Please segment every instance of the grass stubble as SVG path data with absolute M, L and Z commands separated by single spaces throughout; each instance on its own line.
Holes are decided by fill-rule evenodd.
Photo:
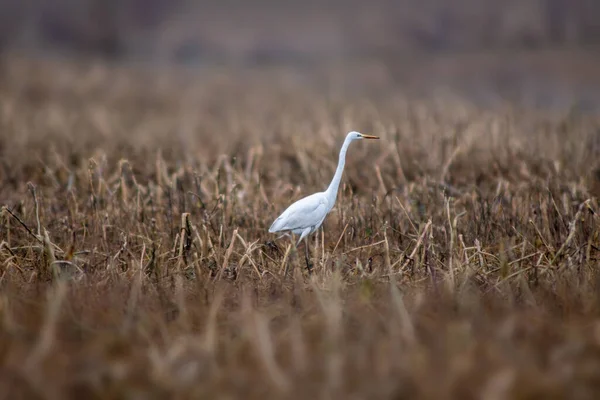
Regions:
M 239 75 L 208 71 L 193 80 L 159 72 L 146 73 L 97 65 L 4 60 L 0 77 L 0 198 L 3 206 L 0 227 L 0 397 L 5 398 L 377 398 L 588 399 L 600 389 L 599 209 L 600 173 L 596 158 L 600 147 L 600 119 L 571 111 L 547 113 L 510 107 L 484 111 L 462 100 L 440 97 L 421 102 L 392 92 L 373 94 L 368 100 L 307 84 L 273 71 Z M 334 171 L 343 134 L 352 129 L 383 137 L 379 144 L 361 142 L 350 149 L 336 208 L 310 242 L 315 271 L 308 276 L 302 255 L 289 239 L 267 234 L 268 226 L 291 201 L 326 187 Z

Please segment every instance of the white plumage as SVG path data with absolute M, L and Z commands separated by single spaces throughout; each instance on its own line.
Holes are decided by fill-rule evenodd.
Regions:
M 326 216 L 332 208 L 333 204 L 330 204 L 325 192 L 319 192 L 298 200 L 286 209 L 273 223 L 269 229 L 269 232 L 289 231 L 301 236 L 297 244 L 305 237 L 319 228 Z
M 355 131 L 348 133 L 340 151 L 338 165 L 334 176 L 329 186 L 326 191 L 313 194 L 303 198 L 295 202 L 286 209 L 273 223 L 269 229 L 270 233 L 279 232 L 285 232 L 290 231 L 295 234 L 300 236 L 297 245 L 309 235 L 316 231 L 322 224 L 327 215 L 334 206 L 345 163 L 345 157 L 348 147 L 352 141 L 363 139 L 379 139 L 377 136 L 365 135 Z M 305 243 L 306 258 L 307 266 L 309 266 L 308 255 L 308 243 Z

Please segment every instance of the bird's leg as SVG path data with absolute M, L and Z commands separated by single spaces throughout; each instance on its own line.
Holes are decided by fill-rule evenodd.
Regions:
M 307 269 L 309 274 L 312 274 L 313 265 L 311 261 L 310 262 L 309 251 L 309 243 L 308 238 L 305 238 L 304 243 L 305 241 L 305 258 Z

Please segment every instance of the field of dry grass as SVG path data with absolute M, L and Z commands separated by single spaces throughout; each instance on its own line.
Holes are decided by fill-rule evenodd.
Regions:
M 571 111 L 547 113 L 510 106 L 487 109 L 448 96 L 415 101 L 392 90 L 363 97 L 345 95 L 343 88 L 317 84 L 282 70 L 177 72 L 142 70 L 63 62 L 38 63 L 6 58 L 0 66 L 0 338 L 0 398 L 61 398 L 146 399 L 172 398 L 473 399 L 593 399 L 600 388 L 600 211 L 597 198 L 600 194 L 600 118 Z M 311 243 L 314 273 L 306 274 L 302 248 L 267 232 L 269 225 L 291 201 L 326 187 L 334 171 L 340 144 L 348 129 L 381 136 L 380 142 L 358 142 L 351 145 L 336 207 Z

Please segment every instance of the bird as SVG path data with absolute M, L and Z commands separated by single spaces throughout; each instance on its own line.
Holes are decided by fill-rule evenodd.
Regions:
M 312 265 L 309 260 L 308 240 L 307 237 L 319 229 L 328 214 L 332 209 L 336 201 L 339 185 L 344 171 L 346 153 L 349 146 L 354 140 L 371 139 L 380 139 L 379 137 L 365 134 L 355 131 L 350 131 L 346 136 L 340 151 L 337 168 L 331 182 L 325 191 L 315 193 L 298 200 L 289 206 L 272 224 L 269 229 L 269 233 L 282 232 L 291 232 L 296 235 L 300 235 L 295 247 L 298 247 L 304 238 L 305 240 L 305 258 L 308 271 L 312 273 Z

